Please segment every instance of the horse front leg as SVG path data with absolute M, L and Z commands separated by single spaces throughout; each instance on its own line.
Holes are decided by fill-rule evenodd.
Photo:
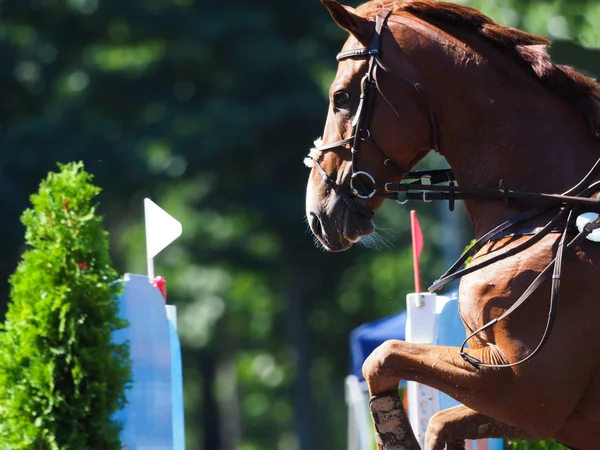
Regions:
M 490 395 L 501 398 L 501 393 L 496 392 L 499 384 L 508 388 L 512 383 L 513 371 L 504 369 L 476 368 L 462 359 L 458 353 L 459 349 L 454 347 L 410 343 L 399 340 L 388 340 L 375 349 L 365 361 L 363 365 L 363 374 L 367 382 L 372 397 L 396 389 L 400 380 L 415 381 L 432 387 L 446 393 L 461 402 L 477 409 L 490 403 Z M 469 355 L 486 362 L 506 362 L 495 357 L 499 353 L 493 351 L 492 345 L 480 348 L 466 349 Z
M 473 410 L 463 405 L 459 405 L 439 412 L 430 419 L 425 438 L 425 450 L 446 450 L 465 449 L 465 439 L 473 440 L 493 438 L 528 440 L 534 439 L 526 431 L 504 423 Z
M 490 404 L 490 395 L 498 396 L 498 393 L 486 392 L 486 385 L 490 385 L 490 379 L 481 376 L 487 372 L 502 377 L 509 375 L 510 371 L 501 372 L 493 369 L 477 369 L 463 360 L 458 353 L 458 348 L 409 343 L 398 340 L 391 340 L 385 342 L 372 352 L 363 365 L 363 374 L 368 384 L 370 393 L 372 397 L 371 410 L 374 419 L 379 448 L 385 450 L 405 450 L 419 448 L 409 424 L 404 410 L 397 394 L 398 383 L 401 379 L 420 382 L 442 391 L 462 402 L 474 406 Z M 489 346 L 478 349 L 467 349 L 470 355 L 481 360 L 498 362 Z M 461 440 L 458 436 L 451 448 L 460 449 Z M 494 385 L 500 380 L 496 379 Z M 505 385 L 509 384 L 508 378 Z

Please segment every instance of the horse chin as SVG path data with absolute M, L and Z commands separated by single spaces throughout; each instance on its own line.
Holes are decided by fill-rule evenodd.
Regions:
M 344 239 L 353 244 L 358 243 L 362 237 L 369 235 L 374 232 L 375 226 L 373 220 L 358 214 L 352 213 L 347 209 L 343 219 L 342 233 Z
M 349 250 L 353 246 L 353 242 L 346 240 L 343 242 L 338 242 L 334 243 L 328 242 L 323 239 L 318 239 L 326 251 L 334 253 L 343 252 Z
M 320 218 L 315 214 L 311 214 L 309 218 L 311 228 L 321 245 L 329 252 L 342 252 L 348 250 L 363 237 L 370 234 L 374 231 L 374 224 L 372 220 L 360 215 L 352 213 L 348 208 L 345 208 L 341 215 L 340 219 L 326 221 Z

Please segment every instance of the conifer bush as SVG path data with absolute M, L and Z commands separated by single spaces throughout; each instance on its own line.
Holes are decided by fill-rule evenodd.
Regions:
M 96 215 L 93 200 L 101 190 L 92 184 L 92 176 L 85 172 L 81 163 L 59 165 L 60 172 L 50 174 L 40 185 L 39 192 L 31 197 L 32 207 L 24 212 L 21 219 L 26 228 L 25 240 L 28 247 L 11 279 L 11 299 L 4 324 L 0 329 L 0 449 L 16 449 L 55 450 L 120 449 L 119 434 L 121 425 L 112 421 L 111 416 L 125 404 L 125 395 L 131 376 L 128 345 L 111 343 L 111 333 L 128 325 L 118 317 L 118 295 L 121 289 L 116 271 L 112 268 L 108 250 L 108 233 L 104 230 L 102 218 Z

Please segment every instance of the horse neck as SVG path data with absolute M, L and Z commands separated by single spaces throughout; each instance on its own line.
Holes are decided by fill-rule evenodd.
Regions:
M 465 66 L 450 58 L 446 60 L 450 66 L 442 68 L 439 57 L 427 75 L 433 83 L 441 113 L 440 123 L 441 151 L 454 171 L 459 185 L 467 187 L 498 188 L 500 181 L 508 189 L 547 193 L 562 193 L 580 181 L 600 156 L 599 142 L 593 137 L 584 119 L 565 101 L 547 90 L 539 81 L 512 62 L 495 55 L 495 58 Z M 466 201 L 466 206 L 477 237 L 481 236 L 500 223 L 517 215 L 526 205 L 510 202 L 508 208 L 501 200 Z M 503 64 L 502 72 L 498 71 L 499 64 Z

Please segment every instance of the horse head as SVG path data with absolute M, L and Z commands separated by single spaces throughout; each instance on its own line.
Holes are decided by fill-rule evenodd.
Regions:
M 407 57 L 390 31 L 388 20 L 391 10 L 383 9 L 363 11 L 342 5 L 332 0 L 322 0 L 337 24 L 348 32 L 349 36 L 337 59 L 339 63 L 337 73 L 329 91 L 329 107 L 323 137 L 318 140 L 304 162 L 312 168 L 308 182 L 306 201 L 306 214 L 311 230 L 325 248 L 330 251 L 343 251 L 374 231 L 373 215 L 385 197 L 385 182 L 400 182 L 410 169 L 432 149 L 437 147 L 437 133 L 434 110 L 427 95 L 427 81 L 421 72 Z M 411 41 L 418 37 L 414 32 L 404 33 L 400 30 L 400 37 Z

